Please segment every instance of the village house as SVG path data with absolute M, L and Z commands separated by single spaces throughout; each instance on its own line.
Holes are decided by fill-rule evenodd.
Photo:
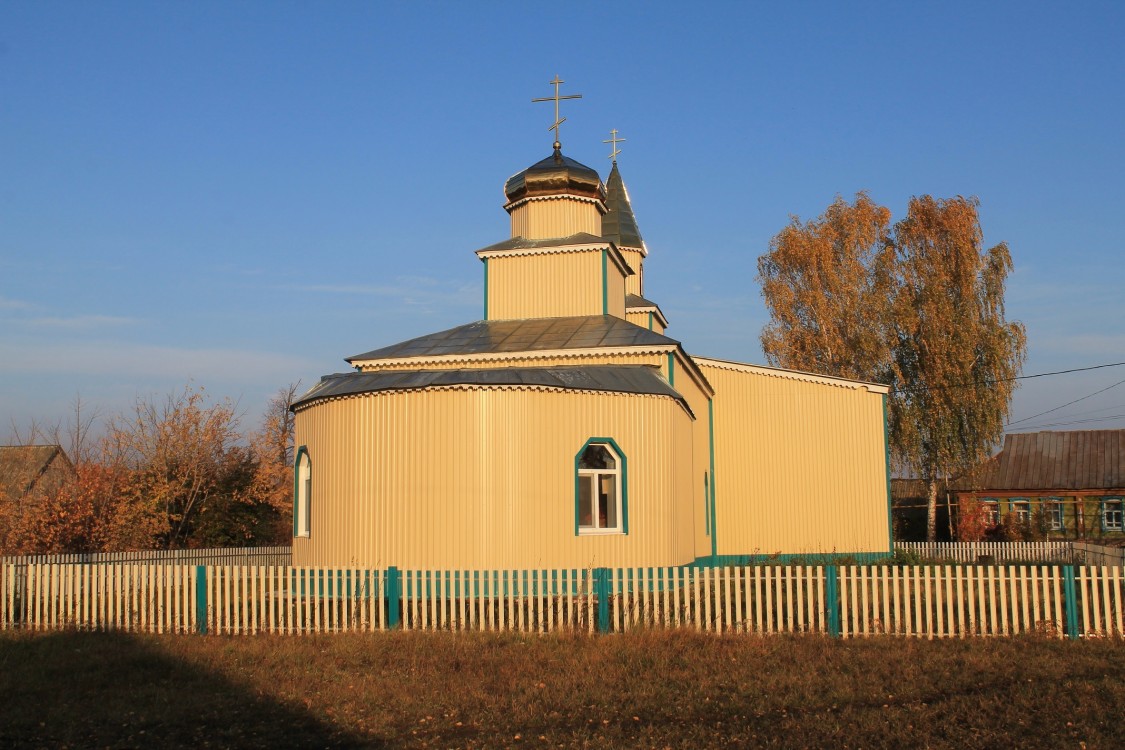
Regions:
M 955 493 L 961 507 L 974 500 L 984 505 L 990 527 L 1000 527 L 1010 517 L 1017 527 L 1029 528 L 1034 535 L 1065 539 L 1103 538 L 1108 541 L 1125 539 L 1125 430 L 1095 430 L 1091 431 L 1047 431 L 1006 435 L 1002 450 L 968 478 L 958 483 Z

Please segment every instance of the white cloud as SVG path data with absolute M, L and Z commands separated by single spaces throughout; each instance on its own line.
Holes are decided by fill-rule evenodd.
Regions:
M 2 296 L 0 296 L 0 309 L 16 310 L 23 309 L 27 309 L 32 306 L 28 303 L 23 301 L 12 299 Z
M 191 378 L 201 381 L 221 379 L 233 382 L 257 383 L 265 379 L 285 379 L 296 373 L 314 371 L 319 367 L 316 362 L 284 354 L 240 349 L 191 349 L 126 343 L 84 341 L 71 344 L 50 343 L 15 346 L 9 343 L 0 342 L 0 373 L 16 374 L 57 373 L 62 370 L 79 375 L 108 375 L 131 380 L 147 377 Z
M 429 313 L 453 307 L 479 306 L 483 288 L 478 284 L 414 276 L 399 276 L 388 283 L 376 284 L 332 283 L 285 286 L 286 291 L 306 292 L 336 295 L 355 295 L 380 298 L 413 308 L 418 312 Z
M 135 324 L 140 321 L 134 318 L 102 315 L 78 315 L 69 317 L 45 317 L 28 319 L 27 323 L 33 326 L 72 330 L 88 330 L 96 328 L 109 327 Z

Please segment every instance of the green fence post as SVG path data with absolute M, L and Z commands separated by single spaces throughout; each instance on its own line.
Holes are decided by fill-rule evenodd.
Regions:
M 196 602 L 195 610 L 196 618 L 196 629 L 199 634 L 207 634 L 207 624 L 208 604 L 207 597 L 208 593 L 206 577 L 206 566 L 198 565 L 196 568 L 195 584 Z
M 1063 566 L 1066 619 L 1066 633 L 1072 641 L 1079 638 L 1077 602 L 1074 565 Z
M 610 587 L 610 572 L 608 568 L 595 568 L 593 572 L 594 576 L 593 584 L 597 603 L 597 633 L 610 633 L 609 601 L 611 596 Z
M 396 566 L 390 566 L 385 573 L 385 593 L 387 598 L 388 628 L 397 628 L 400 624 L 400 602 L 402 589 L 401 582 L 401 572 Z
M 826 566 L 826 587 L 825 592 L 826 600 L 828 633 L 830 637 L 837 638 L 841 637 L 838 571 L 838 566 Z

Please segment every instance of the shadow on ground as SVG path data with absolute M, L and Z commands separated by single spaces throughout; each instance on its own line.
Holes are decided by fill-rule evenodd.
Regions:
M 216 748 L 297 747 L 301 748 L 373 746 L 310 714 L 302 705 L 285 705 L 221 675 L 215 675 L 156 647 L 157 641 L 123 634 L 62 633 L 32 636 L 17 635 L 0 639 L 0 748 L 107 747 Z

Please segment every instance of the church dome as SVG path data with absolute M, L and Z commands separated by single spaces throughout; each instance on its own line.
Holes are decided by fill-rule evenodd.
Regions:
M 513 203 L 526 198 L 555 195 L 571 195 L 606 201 L 606 192 L 598 174 L 594 169 L 562 155 L 561 150 L 556 149 L 552 155 L 508 179 L 504 189 L 508 202 Z

